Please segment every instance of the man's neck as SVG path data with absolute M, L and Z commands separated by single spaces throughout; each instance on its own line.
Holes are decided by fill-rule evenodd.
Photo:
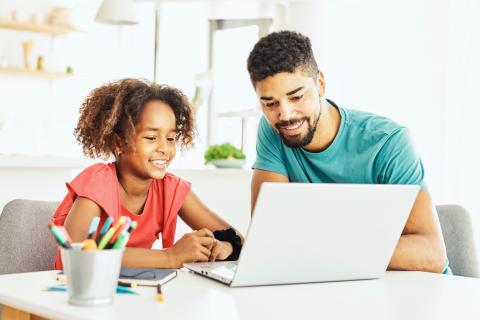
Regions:
M 304 147 L 305 150 L 311 152 L 319 152 L 323 151 L 329 147 L 334 140 L 338 132 L 340 126 L 341 118 L 339 110 L 333 106 L 327 101 L 321 112 L 320 118 L 317 124 L 317 126 L 312 142 L 308 145 Z

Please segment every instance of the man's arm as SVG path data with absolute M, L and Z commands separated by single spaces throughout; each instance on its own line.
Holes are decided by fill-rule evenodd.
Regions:
M 251 215 L 253 212 L 261 185 L 264 182 L 289 182 L 288 177 L 278 173 L 257 169 L 256 168 L 253 172 L 251 186 Z
M 429 190 L 425 189 L 420 191 L 414 204 L 401 237 L 397 245 L 389 265 L 387 269 L 394 270 L 413 270 L 433 272 L 441 273 L 445 266 L 446 256 L 446 252 L 442 234 L 437 214 L 430 197 Z

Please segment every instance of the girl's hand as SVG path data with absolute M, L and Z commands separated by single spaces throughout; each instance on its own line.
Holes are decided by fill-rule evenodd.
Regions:
M 215 240 L 212 232 L 205 228 L 200 230 L 186 234 L 176 242 L 174 246 L 166 250 L 170 261 L 168 264 L 174 268 L 182 268 L 183 263 L 201 261 L 203 262 L 208 260 L 211 255 L 212 246 Z
M 209 256 L 209 261 L 222 260 L 224 260 L 233 253 L 233 248 L 230 242 L 225 241 L 221 241 L 214 239 L 213 245 L 211 251 L 210 258 Z

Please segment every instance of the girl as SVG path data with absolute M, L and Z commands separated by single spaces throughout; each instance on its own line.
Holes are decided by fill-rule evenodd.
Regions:
M 126 267 L 167 268 L 180 268 L 185 262 L 233 259 L 238 257 L 242 240 L 225 221 L 208 209 L 189 188 L 191 184 L 165 171 L 175 156 L 177 142 L 183 148 L 192 146 L 194 132 L 193 115 L 186 96 L 178 90 L 168 86 L 135 79 L 125 79 L 96 88 L 83 102 L 77 127 L 74 132 L 86 155 L 93 158 L 115 156 L 115 161 L 108 164 L 99 163 L 86 168 L 71 183 L 67 183 L 68 193 L 53 215 L 52 222 L 57 225 L 64 225 L 74 242 L 80 242 L 86 238 L 92 217 L 100 216 L 100 227 L 109 215 L 115 221 L 124 214 L 137 222 L 137 227 L 132 234 L 125 250 L 122 265 Z M 175 233 L 177 214 L 195 231 L 185 235 L 173 245 Z M 158 237 L 161 233 L 164 250 L 151 249 L 153 243 Z M 62 269 L 60 254 L 57 254 L 54 267 Z

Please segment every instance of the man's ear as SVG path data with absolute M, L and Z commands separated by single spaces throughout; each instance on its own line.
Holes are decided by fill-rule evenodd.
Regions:
M 319 69 L 317 75 L 317 79 L 316 83 L 318 91 L 320 96 L 325 96 L 325 80 L 323 74 Z

